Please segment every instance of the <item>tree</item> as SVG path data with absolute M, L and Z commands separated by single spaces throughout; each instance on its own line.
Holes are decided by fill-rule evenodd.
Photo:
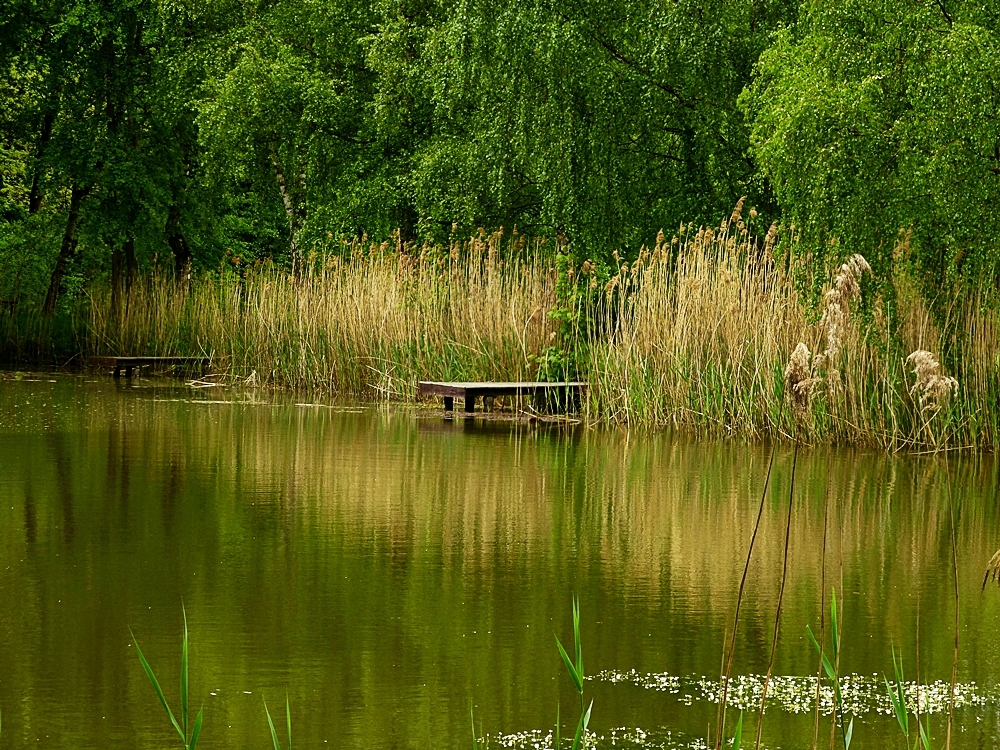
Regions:
M 836 0 L 806 3 L 798 25 L 780 32 L 759 61 L 758 76 L 743 101 L 753 121 L 752 138 L 754 153 L 774 189 L 786 218 L 797 223 L 819 263 L 833 241 L 867 256 L 879 277 L 888 278 L 899 230 L 907 231 L 913 250 L 912 262 L 929 291 L 957 278 L 997 272 L 999 257 L 993 239 L 1000 226 L 995 207 L 1000 196 L 1000 48 L 996 14 L 984 6 L 963 2 L 889 2 L 881 0 Z

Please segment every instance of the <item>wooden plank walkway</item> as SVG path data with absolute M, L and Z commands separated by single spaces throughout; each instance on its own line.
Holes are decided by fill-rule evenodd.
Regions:
M 571 402 L 578 403 L 581 392 L 587 387 L 588 383 L 580 381 L 546 382 L 537 381 L 515 382 L 451 382 L 419 381 L 418 392 L 420 396 L 441 396 L 444 400 L 445 411 L 454 411 L 454 398 L 461 398 L 464 402 L 465 413 L 474 413 L 476 400 L 482 397 L 485 409 L 491 410 L 493 399 L 498 396 L 530 397 L 534 400 L 554 397 L 557 403 L 567 405 Z
M 185 366 L 193 369 L 197 367 L 203 369 L 207 367 L 211 361 L 211 357 L 186 357 L 176 356 L 150 357 L 117 356 L 113 357 L 90 357 L 87 361 L 89 366 L 112 370 L 113 377 L 120 378 L 123 369 L 127 378 L 132 378 L 135 371 L 144 366 L 152 367 L 167 366 Z

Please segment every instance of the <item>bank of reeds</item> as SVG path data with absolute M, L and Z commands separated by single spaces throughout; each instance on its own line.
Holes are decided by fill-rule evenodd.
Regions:
M 220 272 L 199 277 L 188 284 L 177 284 L 170 274 L 154 275 L 133 286 L 124 312 L 114 313 L 108 289 L 92 292 L 87 310 L 87 344 L 91 352 L 104 354 L 137 353 L 149 355 L 209 355 L 231 374 L 253 384 L 327 389 L 338 393 L 412 399 L 417 379 L 456 380 L 524 379 L 533 376 L 531 355 L 539 350 L 551 325 L 546 315 L 555 282 L 537 247 L 528 249 L 524 237 L 503 238 L 500 232 L 442 249 L 426 247 L 402 254 L 384 245 L 366 246 L 357 241 L 336 252 L 312 258 L 305 273 L 297 279 L 268 265 L 244 269 L 230 258 Z
M 632 262 L 617 261 L 611 268 L 557 261 L 556 248 L 500 231 L 442 248 L 347 243 L 313 257 L 299 279 L 268 265 L 246 267 L 230 256 L 218 270 L 179 284 L 170 272 L 138 278 L 114 310 L 109 288 L 91 288 L 77 314 L 78 347 L 88 354 L 211 355 L 217 368 L 251 384 L 313 388 L 366 397 L 414 398 L 416 380 L 515 380 L 558 376 L 551 365 L 591 382 L 584 415 L 590 420 L 638 426 L 677 426 L 707 433 L 789 439 L 796 428 L 807 442 L 861 443 L 893 450 L 956 447 L 994 448 L 1000 438 L 1000 359 L 997 348 L 1000 314 L 985 290 L 954 291 L 945 321 L 934 318 L 902 263 L 886 278 L 874 278 L 863 257 L 844 253 L 843 265 L 820 271 L 826 294 L 809 296 L 804 278 L 817 272 L 791 236 L 780 236 L 776 226 L 757 237 L 739 207 L 717 228 L 680 227 L 675 238 L 661 237 Z
M 791 438 L 797 422 L 806 440 L 880 445 L 890 450 L 918 447 L 995 447 L 1000 433 L 1000 360 L 997 348 L 1000 314 L 978 289 L 957 294 L 945 325 L 935 325 L 926 304 L 901 266 L 889 284 L 868 283 L 869 295 L 862 306 L 859 282 L 871 272 L 861 256 L 847 257 L 842 267 L 830 269 L 824 295 L 814 304 L 799 291 L 810 260 L 795 252 L 794 237 L 779 243 L 775 226 L 759 240 L 741 219 L 739 210 L 716 230 L 681 227 L 677 236 L 641 253 L 635 263 L 621 263 L 595 306 L 604 325 L 595 327 L 587 346 L 591 414 L 599 419 L 635 424 L 671 424 L 717 434 Z M 797 352 L 804 360 L 805 371 L 789 384 L 787 374 Z M 947 374 L 933 353 L 949 363 Z

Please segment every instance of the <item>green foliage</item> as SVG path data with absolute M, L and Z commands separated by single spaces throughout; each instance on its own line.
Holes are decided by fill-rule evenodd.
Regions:
M 844 721 L 844 708 L 839 675 L 840 635 L 840 626 L 838 618 L 836 593 L 833 589 L 831 596 L 832 660 L 825 652 L 823 647 L 817 640 L 807 624 L 807 632 L 812 643 L 820 656 L 823 670 L 833 686 L 834 692 L 834 706 L 842 731 L 843 750 L 849 750 L 853 735 L 854 720 L 852 716 L 850 723 L 845 726 Z
M 834 242 L 869 259 L 878 277 L 886 279 L 897 242 L 901 245 L 897 260 L 909 261 L 929 287 L 1000 271 L 1000 257 L 993 239 L 1000 227 L 995 205 L 1000 197 L 1000 124 L 993 115 L 1000 104 L 1000 44 L 996 15 L 980 4 L 874 0 L 804 1 L 798 23 L 777 33 L 771 47 L 760 56 L 757 78 L 742 99 L 752 123 L 753 151 L 788 220 L 798 223 L 810 250 L 821 260 Z
M 734 733 L 734 736 L 730 746 L 730 750 L 740 750 L 742 739 L 742 734 L 743 712 L 741 711 Z
M 565 253 L 558 253 L 555 258 L 556 283 L 555 288 L 555 303 L 548 313 L 549 319 L 556 323 L 556 330 L 552 332 L 552 340 L 538 355 L 533 357 L 537 364 L 537 379 L 543 381 L 568 381 L 577 378 L 579 367 L 581 297 L 578 279 L 571 256 Z
M 183 626 L 180 688 L 181 714 L 181 719 L 179 723 L 167 702 L 160 684 L 142 652 L 133 633 L 133 641 L 140 662 L 152 686 L 172 725 L 186 750 L 196 750 L 197 742 L 201 731 L 203 720 L 203 708 L 199 710 L 189 734 L 188 652 L 188 630 L 185 610 L 182 604 Z
M 574 658 L 570 657 L 558 637 L 556 639 L 558 650 L 576 689 L 579 695 L 580 703 L 580 715 L 571 748 L 577 750 L 586 745 L 586 733 L 592 711 L 593 701 L 585 709 L 584 694 L 584 681 L 585 677 L 582 653 L 582 643 L 580 635 L 580 622 L 579 599 L 574 596 L 573 606 Z M 557 720 L 556 748 L 559 749 L 558 718 Z
M 267 707 L 266 700 L 264 700 L 264 706 L 274 750 L 282 750 L 272 718 Z M 292 746 L 292 735 L 290 711 L 290 702 L 286 693 L 286 717 L 287 739 L 287 750 L 291 750 Z
M 897 661 L 895 650 L 893 646 L 892 653 L 895 679 L 892 683 L 884 676 L 886 690 L 895 716 L 902 732 L 906 739 L 906 746 L 909 747 L 910 730 L 909 725 L 909 717 L 904 688 L 905 681 L 903 671 L 902 654 Z M 930 741 L 924 723 L 920 722 L 919 715 L 915 715 L 918 728 L 918 735 L 914 743 L 914 750 L 922 746 L 926 750 L 930 750 Z

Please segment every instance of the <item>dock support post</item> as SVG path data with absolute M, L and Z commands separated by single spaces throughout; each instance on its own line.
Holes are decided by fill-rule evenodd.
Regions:
M 125 375 L 127 379 L 131 380 L 133 377 L 133 367 L 128 367 L 128 365 L 125 369 Z
M 475 410 L 475 404 L 476 396 L 467 394 L 464 400 L 464 409 L 467 414 L 472 414 Z
M 116 366 L 113 370 L 113 377 L 116 381 L 120 379 L 121 375 L 121 368 L 117 367 Z
M 444 410 L 447 412 L 452 412 L 454 408 L 454 398 L 450 396 L 446 396 L 443 398 L 444 402 Z

